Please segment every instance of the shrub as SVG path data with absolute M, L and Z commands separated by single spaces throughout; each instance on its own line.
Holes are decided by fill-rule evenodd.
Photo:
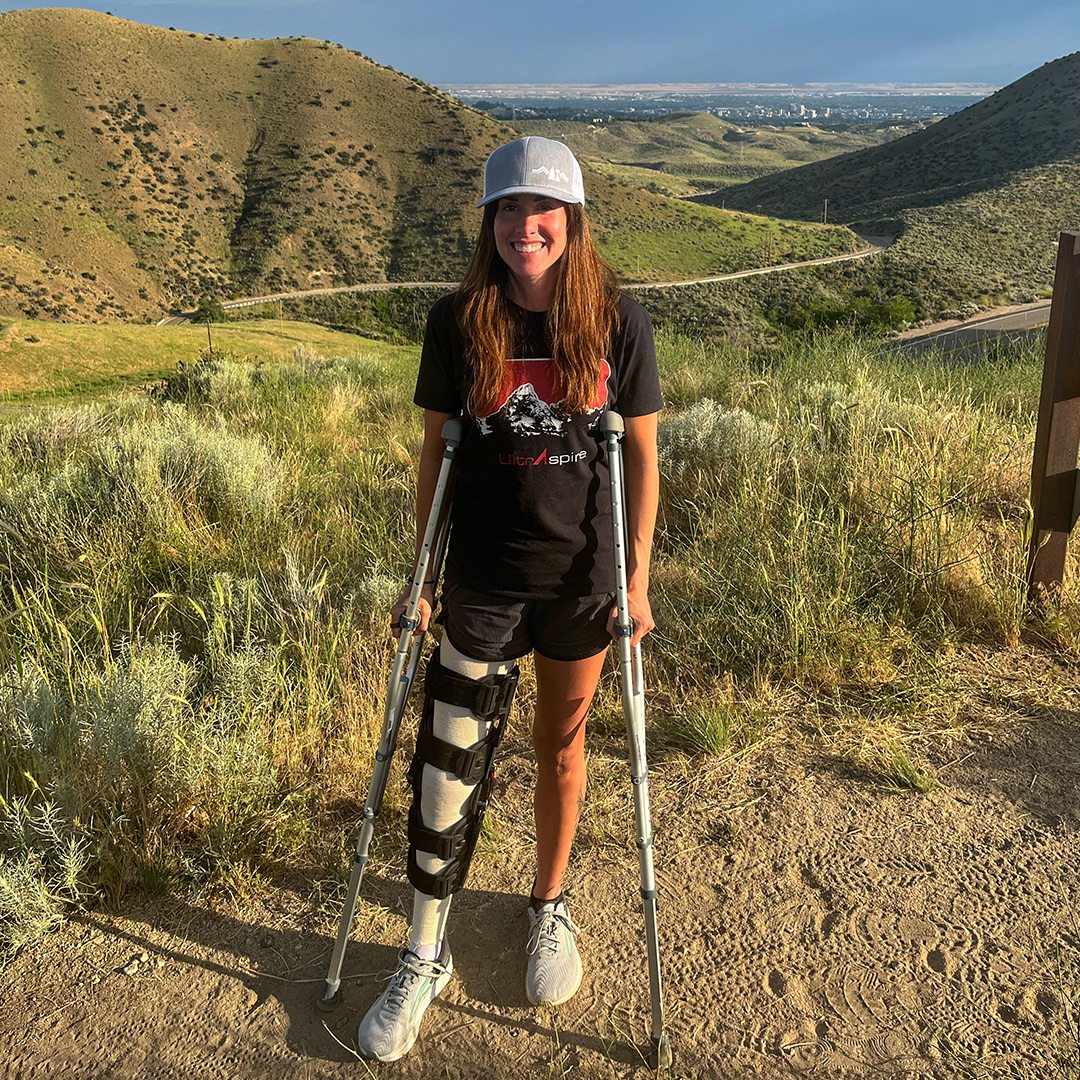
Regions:
M 672 484 L 685 487 L 707 485 L 725 489 L 749 477 L 762 478 L 769 464 L 769 452 L 773 442 L 772 426 L 742 409 L 726 409 L 713 400 L 704 399 L 660 425 L 658 441 L 661 465 Z

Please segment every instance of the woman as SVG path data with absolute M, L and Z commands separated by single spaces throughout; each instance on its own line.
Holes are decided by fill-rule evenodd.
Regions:
M 648 601 L 649 558 L 657 506 L 656 415 L 662 405 L 651 326 L 645 311 L 618 290 L 614 274 L 594 248 L 584 210 L 584 189 L 579 164 L 564 144 L 530 136 L 494 150 L 485 167 L 484 218 L 472 261 L 457 292 L 435 304 L 429 316 L 414 402 L 424 410 L 424 440 L 418 477 L 417 532 L 422 538 L 443 453 L 442 426 L 453 415 L 464 414 L 468 429 L 459 451 L 443 595 L 443 641 L 428 667 L 424 716 L 410 775 L 415 797 L 410 817 L 409 876 L 416 890 L 410 943 L 384 991 L 359 1026 L 358 1043 L 363 1056 L 392 1062 L 413 1046 L 425 1009 L 449 981 L 453 964 L 444 933 L 452 895 L 463 883 L 486 799 L 481 766 L 509 711 L 516 675 L 512 661 L 533 651 L 537 691 L 532 735 L 538 765 L 534 809 L 538 860 L 530 901 L 526 994 L 534 1004 L 558 1004 L 573 996 L 583 974 L 562 884 L 585 790 L 584 725 L 614 626 L 614 577 L 607 467 L 597 421 L 607 407 L 624 416 L 629 602 L 636 644 L 654 625 Z M 427 582 L 420 603 L 420 631 L 426 630 L 432 611 L 434 582 Z M 407 591 L 391 611 L 397 635 Z

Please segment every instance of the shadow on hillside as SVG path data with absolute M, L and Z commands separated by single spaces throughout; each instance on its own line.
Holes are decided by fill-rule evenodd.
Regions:
M 318 1008 L 341 909 L 334 911 L 332 928 L 321 918 L 318 930 L 276 925 L 271 911 L 263 924 L 176 900 L 149 907 L 153 930 L 168 933 L 169 946 L 130 930 L 121 929 L 93 914 L 76 914 L 71 920 L 145 952 L 152 963 L 159 958 L 191 969 L 190 983 L 197 984 L 203 972 L 235 983 L 257 999 L 244 1016 L 237 1016 L 238 1037 L 247 1039 L 243 1027 L 267 1001 L 277 1001 L 288 1018 L 282 1037 L 291 1052 L 315 1062 L 356 1064 L 355 1037 L 359 1021 L 386 985 L 377 976 L 394 968 L 398 948 L 364 941 L 355 923 L 343 965 L 342 1001 L 332 1013 Z M 514 893 L 465 889 L 455 897 L 452 932 L 455 978 L 424 1024 L 430 1053 L 441 1061 L 438 1039 L 454 1035 L 450 1061 L 472 1060 L 476 1065 L 469 1075 L 501 1077 L 532 1071 L 518 1044 L 512 1058 L 495 1045 L 483 1024 L 496 1024 L 512 1036 L 539 1035 L 544 1046 L 595 1051 L 617 1064 L 635 1064 L 642 1060 L 633 1046 L 608 1043 L 583 1023 L 585 1007 L 561 1011 L 558 1017 L 529 1005 L 524 993 L 526 920 L 523 897 Z M 412 886 L 368 873 L 364 879 L 358 914 L 404 913 L 411 904 Z M 424 1061 L 424 1035 L 409 1059 Z M 551 1062 L 538 1055 L 534 1067 L 545 1071 Z

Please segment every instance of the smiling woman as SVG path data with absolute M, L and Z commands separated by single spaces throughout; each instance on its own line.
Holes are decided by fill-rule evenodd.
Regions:
M 498 199 L 494 223 L 494 237 L 497 251 L 510 271 L 510 289 L 513 300 L 527 310 L 545 311 L 549 308 L 557 278 L 556 267 L 566 248 L 567 218 L 566 203 L 545 196 L 522 194 Z
M 651 324 L 643 309 L 619 291 L 614 273 L 595 250 L 585 214 L 581 169 L 565 144 L 530 136 L 499 147 L 487 161 L 483 197 L 484 216 L 475 251 L 458 291 L 436 303 L 429 316 L 414 400 L 425 411 L 424 440 L 417 486 L 417 549 L 419 553 L 444 452 L 443 425 L 462 414 L 466 432 L 459 448 L 442 605 L 443 641 L 427 667 L 424 716 L 410 775 L 415 797 L 410 814 L 408 876 L 415 889 L 411 938 L 383 995 L 371 1006 L 358 1031 L 358 1049 L 367 1057 L 390 1062 L 406 1054 L 417 1038 L 424 1012 L 452 977 L 453 964 L 445 933 L 452 895 L 463 887 L 488 796 L 491 770 L 474 764 L 491 760 L 511 706 L 519 658 L 533 652 L 536 683 L 533 741 L 537 764 L 534 804 L 536 840 L 535 874 L 528 904 L 526 995 L 536 1005 L 558 1005 L 575 995 L 584 973 L 563 886 L 586 783 L 585 724 L 614 625 L 614 560 L 608 466 L 598 429 L 604 410 L 617 409 L 625 420 L 628 600 L 635 646 L 654 626 L 648 598 L 649 560 L 658 501 L 657 414 L 662 405 Z M 435 581 L 425 581 L 413 633 L 426 632 L 435 605 Z M 408 588 L 392 610 L 394 632 L 400 635 Z

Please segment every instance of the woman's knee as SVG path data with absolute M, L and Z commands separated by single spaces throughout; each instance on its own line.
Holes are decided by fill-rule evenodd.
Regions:
M 559 782 L 579 776 L 585 769 L 584 740 L 575 733 L 573 738 L 568 739 L 534 729 L 533 744 L 539 770 Z M 583 720 L 580 726 L 584 727 Z

